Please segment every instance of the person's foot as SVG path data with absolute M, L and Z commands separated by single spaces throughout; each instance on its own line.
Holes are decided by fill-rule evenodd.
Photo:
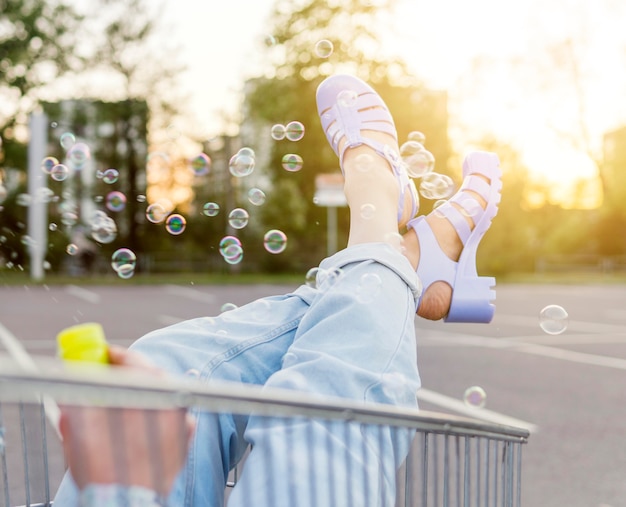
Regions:
M 497 212 L 501 187 L 499 163 L 494 153 L 475 152 L 466 159 L 464 166 L 464 184 L 443 208 L 434 209 L 427 217 L 420 217 L 409 222 L 409 230 L 404 236 L 405 255 L 416 269 L 424 286 L 417 312 L 419 316 L 432 320 L 439 320 L 454 312 L 452 321 L 477 322 L 489 322 L 493 314 L 493 306 L 488 302 L 496 296 L 491 288 L 495 283 L 494 279 L 476 276 L 475 255 L 477 246 Z M 454 298 L 457 291 L 463 293 L 460 297 Z M 454 301 L 456 307 L 451 310 Z
M 391 181 L 388 177 L 378 178 L 383 166 L 393 178 L 396 188 L 393 193 L 397 207 L 396 225 L 404 226 L 418 211 L 419 199 L 415 186 L 400 158 L 396 131 L 393 119 L 386 105 L 379 95 L 367 84 L 354 76 L 346 75 L 335 75 L 324 80 L 318 88 L 316 97 L 321 123 L 330 145 L 337 155 L 348 187 L 354 187 L 353 196 L 369 182 L 380 186 L 381 192 L 387 196 L 387 180 Z M 349 194 L 348 201 L 353 209 Z

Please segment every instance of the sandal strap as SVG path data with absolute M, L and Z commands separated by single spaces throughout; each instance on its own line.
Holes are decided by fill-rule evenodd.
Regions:
M 482 197 L 486 200 L 488 199 L 490 191 L 490 184 L 484 179 L 478 176 L 469 175 L 471 177 L 466 177 L 461 187 L 461 190 L 469 190 L 474 192 Z
M 420 216 L 408 222 L 407 228 L 413 228 L 418 238 L 420 249 L 420 259 L 417 268 L 417 274 L 422 284 L 422 294 L 433 283 L 437 281 L 444 281 L 454 288 L 454 282 L 456 275 L 458 263 L 449 258 L 442 250 L 430 226 L 426 221 L 424 216 Z
M 337 102 L 327 111 L 321 115 L 322 126 L 330 142 L 333 149 L 338 156 L 341 164 L 346 149 L 365 144 L 373 148 L 376 152 L 385 157 L 382 143 L 371 140 L 361 135 L 361 130 L 371 130 L 385 133 L 397 140 L 397 133 L 390 113 L 378 95 L 370 93 L 365 93 L 358 96 L 354 105 L 350 106 L 344 106 Z M 339 143 L 344 137 L 346 141 L 340 154 L 338 150 Z
M 472 230 L 467 220 L 467 215 L 465 215 L 455 206 L 450 203 L 454 202 L 459 205 L 468 212 L 470 211 L 464 205 L 464 201 L 458 202 L 457 196 L 454 198 L 443 204 L 436 209 L 437 214 L 448 220 L 454 228 L 463 245 L 465 245 L 472 232 Z M 476 204 L 478 206 L 477 202 L 473 200 Z

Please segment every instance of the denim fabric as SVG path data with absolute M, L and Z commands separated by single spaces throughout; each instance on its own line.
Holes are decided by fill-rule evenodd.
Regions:
M 131 348 L 149 357 L 158 366 L 176 375 L 194 374 L 201 382 L 232 381 L 360 401 L 417 407 L 416 392 L 421 384 L 417 368 L 414 320 L 418 296 L 418 277 L 406 258 L 385 242 L 350 246 L 320 263 L 316 287 L 304 285 L 289 294 L 261 299 L 214 317 L 200 317 L 151 332 L 135 342 Z M 266 418 L 196 412 L 197 426 L 185 469 L 181 473 L 169 498 L 170 506 L 223 506 L 226 477 L 251 444 L 243 472 L 228 501 L 232 507 L 254 504 L 260 506 L 304 505 L 393 505 L 395 470 L 407 454 L 413 433 L 395 428 L 369 428 L 357 424 L 341 425 L 317 420 Z M 69 477 L 57 493 L 58 505 L 74 505 L 75 491 Z

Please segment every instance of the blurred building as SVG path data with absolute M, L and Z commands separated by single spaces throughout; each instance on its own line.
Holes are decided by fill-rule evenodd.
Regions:
M 95 211 L 99 209 L 114 217 L 118 229 L 118 234 L 130 248 L 137 248 L 139 244 L 137 233 L 137 219 L 140 215 L 139 207 L 146 192 L 146 160 L 148 149 L 147 135 L 148 107 L 145 101 L 129 100 L 115 103 L 92 100 L 67 100 L 55 103 L 44 103 L 43 108 L 49 120 L 48 144 L 47 151 L 48 155 L 56 158 L 70 169 L 68 177 L 59 183 L 62 188 L 60 205 L 62 214 L 67 213 L 66 225 L 71 226 L 71 214 L 75 212 L 78 224 L 89 225 Z M 117 202 L 111 203 L 107 200 L 112 192 L 117 192 Z

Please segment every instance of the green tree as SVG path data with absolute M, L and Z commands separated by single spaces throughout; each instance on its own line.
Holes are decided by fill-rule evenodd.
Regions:
M 261 168 L 273 182 L 287 178 L 295 183 L 306 205 L 299 212 L 279 214 L 270 211 L 284 200 L 284 196 L 276 194 L 267 199 L 265 219 L 268 226 L 290 229 L 299 248 L 292 253 L 301 263 L 300 270 L 316 264 L 326 251 L 323 233 L 326 229 L 326 214 L 324 209 L 313 205 L 316 174 L 339 171 L 338 162 L 321 131 L 315 101 L 315 89 L 326 76 L 339 72 L 353 73 L 372 84 L 387 103 L 394 117 L 401 144 L 411 130 L 420 130 L 427 136 L 427 147 L 436 156 L 438 170 L 445 173 L 450 152 L 447 134 L 447 98 L 445 94 L 427 90 L 410 74 L 402 60 L 385 52 L 376 29 L 380 13 L 394 5 L 393 0 L 372 3 L 353 0 L 344 0 L 330 3 L 319 0 L 309 0 L 295 4 L 285 0 L 278 0 L 274 8 L 265 74 L 247 82 L 243 121 L 245 125 L 253 124 L 256 138 L 244 139 L 244 143 L 270 145 L 270 155 L 266 167 Z M 287 140 L 272 141 L 270 130 L 273 124 L 287 124 L 292 121 L 300 121 L 307 130 L 302 141 L 294 142 Z M 282 157 L 289 153 L 298 153 L 305 162 L 301 171 L 288 173 L 282 169 Z M 347 209 L 340 209 L 339 222 L 341 237 L 347 237 Z M 332 51 L 320 52 L 318 44 L 324 40 Z
M 39 0 L 0 0 L 0 94 L 3 105 L 0 111 L 0 164 L 4 167 L 24 169 L 25 159 L 25 134 L 24 127 L 27 122 L 27 116 L 40 98 L 44 88 L 57 78 L 72 70 L 80 68 L 82 60 L 77 48 L 75 36 L 81 26 L 82 18 L 73 8 L 63 3 L 56 3 Z

